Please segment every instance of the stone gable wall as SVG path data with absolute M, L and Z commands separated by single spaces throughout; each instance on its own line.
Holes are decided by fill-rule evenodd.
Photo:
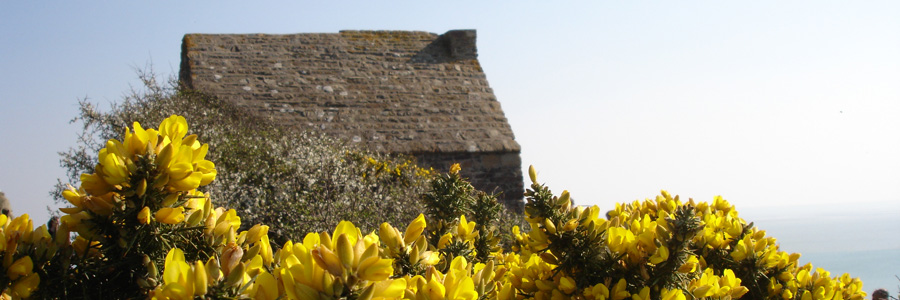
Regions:
M 419 158 L 422 165 L 445 169 L 452 160 L 438 157 L 454 157 L 472 162 L 478 161 L 478 153 L 506 156 L 515 155 L 517 162 L 520 148 L 477 59 L 475 30 L 453 30 L 442 35 L 411 31 L 343 31 L 336 33 L 270 35 L 266 34 L 186 34 L 183 40 L 180 79 L 186 86 L 235 102 L 253 112 L 264 114 L 285 125 L 324 132 L 347 139 L 376 151 L 411 154 Z M 521 202 L 522 182 L 520 163 L 506 171 L 497 171 L 508 175 L 492 175 L 496 168 L 480 167 L 473 162 L 465 174 L 478 187 L 489 191 L 499 186 L 520 187 L 512 190 L 503 189 L 505 202 Z M 510 178 L 518 183 L 499 183 L 500 178 Z

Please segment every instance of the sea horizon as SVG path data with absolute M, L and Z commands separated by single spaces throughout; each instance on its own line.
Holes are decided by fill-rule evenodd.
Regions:
M 800 264 L 810 263 L 815 267 L 820 267 L 831 273 L 832 278 L 847 273 L 852 277 L 859 277 L 863 282 L 863 289 L 869 296 L 875 289 L 884 288 L 893 296 L 900 294 L 900 280 L 895 276 L 900 276 L 900 235 L 897 230 L 900 226 L 900 201 L 865 201 L 816 205 L 796 205 L 736 207 L 741 217 L 748 222 L 753 222 L 759 229 L 766 230 L 768 235 L 776 238 L 781 250 L 791 253 L 801 253 Z

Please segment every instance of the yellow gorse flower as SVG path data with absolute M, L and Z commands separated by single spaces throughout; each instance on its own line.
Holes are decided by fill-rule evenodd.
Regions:
M 465 215 L 461 215 L 459 219 L 459 223 L 457 227 L 457 235 L 460 239 L 468 241 L 473 240 L 478 233 L 475 229 L 475 222 L 471 222 L 466 219 Z
M 411 292 L 418 297 L 425 297 L 425 299 L 440 300 L 475 300 L 479 295 L 475 289 L 475 284 L 470 272 L 472 266 L 462 257 L 457 256 L 451 263 L 447 274 L 443 274 L 436 270 L 430 269 L 426 276 L 417 280 L 418 284 Z
M 627 253 L 627 252 L 634 243 L 635 241 L 635 237 L 633 233 L 629 230 L 625 228 L 619 227 L 613 227 L 608 229 L 607 240 L 610 250 L 616 253 L 621 254 Z
M 460 165 L 459 163 L 455 163 L 451 165 L 449 172 L 451 174 L 458 174 L 458 173 L 461 169 Z
M 6 282 L 0 298 L 30 298 L 40 287 L 42 272 L 56 253 L 68 253 L 78 260 L 95 262 L 121 259 L 122 252 L 140 251 L 141 243 L 133 243 L 132 236 L 191 231 L 192 248 L 165 243 L 151 245 L 141 268 L 132 269 L 143 292 L 153 299 L 185 299 L 222 297 L 264 299 L 398 299 L 433 300 L 518 299 L 664 300 L 761 298 L 772 299 L 863 299 L 862 282 L 846 274 L 834 277 L 824 269 L 798 265 L 799 255 L 782 252 L 774 239 L 742 220 L 733 206 L 719 195 L 710 202 L 683 201 L 663 190 L 657 198 L 618 204 L 604 215 L 597 206 L 574 207 L 567 190 L 556 196 L 537 182 L 536 170 L 528 168 L 532 183 L 525 211 L 529 230 L 512 227 L 514 241 L 510 252 L 490 248 L 487 258 L 475 244 L 494 234 L 490 227 L 470 221 L 465 213 L 456 219 L 427 223 L 425 215 L 420 214 L 402 230 L 383 222 L 376 232 L 365 233 L 351 222 L 342 221 L 330 232 L 309 233 L 299 242 L 287 241 L 278 249 L 272 249 L 268 225 L 256 224 L 243 232 L 237 211 L 214 206 L 208 194 L 195 190 L 215 180 L 215 164 L 205 159 L 210 146 L 199 142 L 196 135 L 189 135 L 185 118 L 171 115 L 154 131 L 134 122 L 121 140 L 109 140 L 100 151 L 93 173 L 81 175 L 81 187 L 68 187 L 61 195 L 73 206 L 61 209 L 65 214 L 54 237 L 45 225 L 35 229 L 27 215 L 13 219 L 0 214 L 0 255 Z M 406 163 L 396 168 L 368 157 L 369 164 L 397 175 L 410 167 Z M 769 281 L 741 279 L 749 268 Z M 188 256 L 202 259 L 187 262 L 184 249 L 204 249 Z M 162 261 L 161 253 L 166 253 L 161 275 L 155 264 Z M 455 163 L 449 173 L 457 175 L 461 168 Z M 70 244 L 70 231 L 78 233 Z
M 7 269 L 7 277 L 11 280 L 15 280 L 23 276 L 26 276 L 33 273 L 33 262 L 30 256 L 25 256 L 18 259 L 10 265 Z
M 163 284 L 151 293 L 151 299 L 192 299 L 196 296 L 202 296 L 206 294 L 208 290 L 208 284 L 216 282 L 216 278 L 210 276 L 206 265 L 199 261 L 192 264 L 185 262 L 184 253 L 181 249 L 173 248 L 168 252 L 165 262 L 165 267 L 163 275 Z
M 669 289 L 663 288 L 661 292 L 661 296 L 660 299 L 663 300 L 686 300 L 686 297 L 681 290 L 677 289 Z
M 425 229 L 426 225 L 425 218 L 423 214 L 419 214 L 409 225 L 406 229 L 403 240 L 404 244 L 408 245 L 416 241 Z
M 188 125 L 183 117 L 173 115 L 162 122 L 159 130 L 143 128 L 138 122 L 134 122 L 131 128 L 126 128 L 123 140 L 111 139 L 105 143 L 105 147 L 98 152 L 98 162 L 93 173 L 81 175 L 82 186 L 77 189 L 71 186 L 61 194 L 73 207 L 59 209 L 66 214 L 60 220 L 66 227 L 88 240 L 111 244 L 127 245 L 130 235 L 124 233 L 126 224 L 118 221 L 114 227 L 119 227 L 119 240 L 105 240 L 115 236 L 107 232 L 99 232 L 103 228 L 99 224 L 114 222 L 112 215 L 132 209 L 138 210 L 135 224 L 148 225 L 152 218 L 162 225 L 176 225 L 189 220 L 190 226 L 201 225 L 213 209 L 206 205 L 205 196 L 193 189 L 210 183 L 215 177 L 216 171 L 213 163 L 205 159 L 209 145 L 198 143 L 196 135 L 187 135 Z M 153 195 L 153 199 L 166 199 L 160 202 L 144 203 L 147 194 Z M 133 213 L 128 216 L 135 221 Z
M 596 207 L 570 207 L 566 191 L 558 197 L 548 197 L 549 192 L 534 179 L 525 215 L 531 229 L 527 234 L 516 228 L 512 228 L 516 242 L 512 249 L 521 255 L 506 255 L 507 276 L 512 290 L 498 295 L 508 298 L 515 294 L 547 299 L 561 299 L 573 295 L 580 295 L 586 299 L 684 299 L 688 292 L 699 298 L 734 299 L 751 292 L 731 270 L 707 264 L 706 257 L 712 253 L 724 253 L 735 262 L 744 261 L 752 258 L 756 268 L 775 278 L 770 283 L 768 296 L 780 299 L 783 294 L 801 297 L 808 291 L 809 297 L 836 295 L 842 290 L 849 297 L 854 294 L 851 279 L 848 288 L 835 289 L 835 293 L 829 293 L 825 279 L 819 279 L 821 286 L 812 285 L 812 269 L 793 275 L 787 272 L 774 273 L 784 268 L 795 269 L 797 256 L 780 251 L 774 239 L 766 236 L 764 231 L 749 227 L 738 215 L 733 206 L 721 197 L 715 197 L 711 203 L 690 201 L 686 203 L 664 191 L 656 199 L 616 204 L 615 208 L 607 213 L 607 220 L 601 219 Z M 607 266 L 601 273 L 613 269 L 619 272 L 632 274 L 629 279 L 613 277 L 600 278 L 588 285 L 581 281 L 573 291 L 569 278 L 585 278 L 578 273 L 587 263 L 559 254 L 574 251 L 562 245 L 581 240 L 589 240 L 591 245 L 600 245 L 599 256 Z M 700 274 L 693 281 L 677 283 L 691 288 L 684 290 L 671 290 L 656 286 L 642 286 L 643 281 L 631 281 L 635 278 L 646 280 L 654 278 L 657 267 L 672 265 L 680 273 Z M 687 252 L 678 244 L 700 246 Z M 684 232 L 686 226 L 695 226 L 695 231 Z M 798 277 L 799 282 L 786 282 Z M 806 285 L 805 290 L 793 288 Z M 530 175 L 537 173 L 531 168 Z M 822 278 L 831 278 L 826 274 Z
M 199 143 L 194 135 L 186 136 L 188 126 L 184 117 L 174 115 L 161 122 L 159 131 L 142 128 L 138 122 L 133 123 L 133 131 L 127 127 L 123 141 L 113 139 L 108 141 L 105 147 L 98 152 L 98 163 L 94 173 L 81 175 L 82 186 L 88 194 L 98 196 L 121 190 L 131 184 L 130 179 L 136 167 L 135 162 L 143 157 L 155 157 L 154 162 L 160 173 L 158 177 L 147 179 L 154 181 L 153 187 L 162 183 L 171 191 L 188 191 L 210 183 L 215 177 L 216 173 L 214 163 L 204 159 L 208 150 L 208 145 Z
M 161 223 L 170 224 L 176 224 L 182 222 L 185 218 L 184 213 L 184 207 L 178 207 L 174 208 L 168 207 L 159 209 L 154 216 L 156 220 Z
M 15 299 L 28 298 L 37 290 L 41 282 L 41 278 L 37 272 L 37 268 L 55 254 L 57 248 L 65 244 L 57 242 L 47 231 L 46 226 L 41 226 L 34 230 L 33 222 L 28 214 L 24 214 L 15 218 L 10 219 L 7 215 L 0 214 L 0 256 L 2 260 L 0 272 L 5 275 L 4 281 L 7 286 L 0 286 L 3 297 Z
M 151 219 L 150 218 L 150 211 L 149 207 L 144 206 L 140 212 L 139 212 L 137 217 L 138 223 L 146 225 L 150 223 Z
M 287 242 L 274 256 L 268 246 L 268 226 L 256 225 L 243 232 L 235 233 L 241 222 L 234 211 L 204 209 L 204 202 L 186 205 L 189 214 L 204 213 L 207 234 L 230 244 L 223 248 L 220 268 L 223 274 L 206 278 L 213 283 L 216 276 L 239 286 L 248 283 L 244 295 L 261 299 L 329 299 L 352 293 L 366 299 L 474 299 L 489 294 L 497 299 L 514 299 L 518 295 L 532 295 L 537 299 L 570 299 L 578 295 L 588 299 L 684 299 L 687 292 L 698 298 L 738 298 L 749 292 L 730 269 L 719 274 L 707 267 L 702 256 L 687 256 L 677 270 L 688 274 L 702 268 L 700 276 L 686 284 L 687 290 L 653 288 L 637 282 L 632 285 L 623 278 L 609 278 L 607 282 L 580 287 L 574 274 L 557 272 L 562 259 L 545 250 L 555 236 L 585 231 L 597 236 L 612 253 L 622 259 L 621 266 L 652 266 L 667 263 L 673 254 L 667 244 L 672 235 L 671 215 L 684 204 L 665 193 L 655 201 L 640 201 L 618 206 L 608 221 L 599 217 L 599 209 L 595 207 L 574 209 L 573 214 L 558 222 L 535 218 L 530 234 L 513 231 L 522 253 L 499 254 L 486 265 L 469 263 L 463 256 L 452 257 L 445 274 L 434 267 L 439 258 L 436 252 L 432 252 L 422 236 L 427 226 L 423 214 L 411 221 L 403 232 L 387 223 L 381 225 L 378 232 L 365 235 L 353 224 L 345 221 L 338 224 L 332 232 L 306 235 L 302 243 Z M 758 257 L 759 267 L 792 266 L 791 256 L 778 251 L 774 241 L 755 229 L 741 238 L 734 228 L 743 226 L 734 209 L 721 199 L 716 199 L 713 204 L 698 204 L 698 215 L 705 226 L 694 239 L 707 247 L 728 247 L 730 257 L 740 260 L 751 255 Z M 783 285 L 772 293 L 812 297 L 830 296 L 838 293 L 826 279 L 827 273 L 814 279 L 809 270 L 804 269 L 794 276 L 782 275 L 784 279 L 799 278 L 796 284 Z M 440 238 L 434 249 L 443 249 L 455 236 L 467 241 L 477 235 L 475 224 L 462 215 L 454 231 Z M 410 264 L 421 264 L 426 270 L 424 276 L 405 276 L 394 279 L 394 257 L 408 258 Z M 171 275 L 173 279 L 165 282 L 180 282 L 182 278 Z M 185 266 L 176 263 L 179 269 L 186 270 Z M 264 268 L 274 262 L 274 269 Z

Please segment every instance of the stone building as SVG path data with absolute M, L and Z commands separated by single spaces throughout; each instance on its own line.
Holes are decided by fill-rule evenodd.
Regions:
M 523 188 L 519 145 L 477 59 L 476 34 L 475 30 L 452 30 L 441 35 L 414 31 L 342 31 L 338 33 L 294 34 L 188 34 L 183 37 L 180 79 L 186 86 L 238 104 L 253 112 L 268 115 L 284 125 L 325 132 L 380 152 L 403 153 L 415 156 L 419 164 L 446 171 L 452 163 L 459 162 L 463 168 L 462 175 L 470 178 L 473 185 L 480 190 L 502 192 L 501 199 L 508 206 L 521 212 Z

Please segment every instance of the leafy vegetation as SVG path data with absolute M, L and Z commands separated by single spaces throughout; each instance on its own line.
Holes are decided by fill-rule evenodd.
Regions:
M 185 299 L 194 297 L 275 299 L 286 295 L 291 298 L 313 299 L 325 296 L 356 299 L 404 292 L 387 279 L 393 276 L 394 259 L 381 250 L 374 232 L 364 236 L 355 224 L 342 220 L 331 237 L 326 233 L 305 235 L 302 244 L 288 241 L 273 255 L 269 226 L 257 224 L 240 231 L 242 220 L 235 210 L 214 206 L 209 194 L 197 189 L 211 185 L 221 171 L 207 157 L 211 145 L 202 143 L 197 135 L 189 134 L 185 117 L 172 115 L 161 122 L 157 129 L 145 129 L 137 121 L 124 131 L 124 139 L 110 139 L 98 153 L 93 172 L 81 174 L 81 187 L 68 186 L 60 195 L 73 207 L 63 208 L 59 227 L 52 236 L 45 225 L 34 230 L 28 215 L 13 220 L 3 219 L 3 238 L 16 243 L 8 257 L 19 259 L 8 271 L 10 280 L 20 280 L 2 287 L 11 298 L 75 298 L 146 297 L 162 299 Z M 402 255 L 411 263 L 409 269 L 428 275 L 439 262 L 445 271 L 465 271 L 465 258 L 430 250 L 423 234 L 425 227 L 424 215 L 419 215 L 400 241 L 388 222 L 380 225 L 385 241 L 396 246 L 395 254 Z M 476 254 L 473 241 L 480 239 L 475 224 L 460 216 L 459 237 L 445 235 L 447 242 L 470 248 L 468 252 L 480 257 L 493 257 Z M 370 170 L 362 178 L 375 177 L 381 171 L 401 177 L 405 166 L 394 166 L 369 158 Z M 498 218 L 499 204 L 491 197 L 482 197 L 473 203 L 477 207 L 487 207 L 490 220 Z M 461 282 L 440 280 L 449 287 L 462 284 L 457 292 L 474 296 L 474 291 L 466 290 L 472 278 Z M 455 176 L 440 176 L 434 185 L 450 179 L 470 191 L 472 186 Z M 41 281 L 58 284 L 57 288 L 41 288 Z M 390 284 L 385 287 L 376 287 L 377 280 Z M 288 283 L 287 290 L 276 282 Z M 319 269 L 302 269 L 319 265 Z M 445 258 L 454 257 L 453 264 Z
M 432 170 L 417 167 L 411 158 L 389 156 L 370 152 L 349 146 L 331 137 L 281 126 L 264 117 L 250 114 L 233 104 L 195 91 L 179 89 L 173 80 L 161 84 L 152 73 L 141 73 L 139 77 L 145 85 L 141 90 L 134 90 L 119 103 L 104 112 L 88 101 L 81 101 L 79 116 L 72 121 L 83 123 L 83 130 L 75 147 L 61 154 L 61 165 L 68 170 L 68 182 L 78 184 L 81 174 L 93 172 L 97 150 L 105 146 L 106 141 L 120 136 L 131 123 L 158 124 L 166 117 L 176 114 L 189 118 L 200 140 L 209 141 L 209 160 L 216 162 L 217 180 L 203 189 L 216 196 L 222 205 L 240 212 L 248 223 L 282 224 L 271 233 L 274 241 L 281 243 L 289 239 L 300 239 L 305 232 L 326 230 L 341 220 L 349 220 L 366 230 L 376 229 L 381 221 L 404 222 L 416 216 L 423 208 L 418 198 L 428 188 Z M 62 181 L 53 194 L 60 203 L 65 202 L 59 192 L 66 188 Z
M 58 228 L 36 227 L 27 215 L 12 218 L 0 214 L 0 292 L 3 298 L 77 299 L 88 298 L 213 299 L 465 299 L 614 299 L 864 299 L 861 282 L 847 274 L 835 276 L 810 264 L 799 266 L 800 254 L 782 252 L 774 238 L 739 217 L 736 209 L 721 196 L 710 202 L 685 201 L 664 191 L 653 199 L 621 203 L 603 214 L 598 206 L 574 206 L 566 190 L 558 195 L 539 182 L 532 167 L 522 227 L 512 226 L 510 242 L 504 248 L 499 238 L 504 216 L 494 196 L 476 191 L 460 176 L 457 164 L 446 174 L 433 174 L 404 162 L 379 159 L 362 152 L 335 152 L 305 155 L 286 148 L 289 140 L 241 139 L 252 131 L 218 127 L 212 134 L 192 135 L 185 117 L 171 114 L 149 129 L 135 121 L 99 146 L 95 156 L 73 150 L 64 162 L 83 170 L 77 186 L 66 186 L 59 195 L 66 203 Z M 348 199 L 375 192 L 380 202 L 404 194 L 402 186 L 423 188 L 409 203 L 422 213 L 389 215 L 379 203 L 357 204 Z M 117 107 L 110 114 L 84 108 L 86 131 L 102 135 L 115 128 Z M 226 175 L 228 168 L 240 168 L 240 161 L 214 153 L 218 150 L 265 162 L 245 162 L 268 172 Z M 301 168 L 312 166 L 326 167 L 334 160 L 344 162 L 328 174 L 298 175 Z M 264 150 L 235 150 L 242 141 L 258 143 Z M 124 104 L 158 108 L 159 102 L 132 101 Z M 165 97 L 185 99 L 199 95 L 183 91 Z M 401 218 L 396 224 L 408 224 L 403 231 L 382 219 Z M 276 127 L 263 127 L 262 135 L 272 139 L 266 132 L 282 132 Z M 202 142 L 207 138 L 224 139 L 216 146 Z M 308 195 L 317 195 L 325 204 L 312 203 Z M 235 208 L 218 206 L 219 196 Z M 292 179 L 272 178 L 271 174 L 297 177 Z M 346 177 L 326 177 L 346 170 Z M 284 221 L 252 224 L 248 220 Z M 223 181 L 248 187 L 221 186 Z M 209 110 L 207 115 L 233 112 Z M 349 216 L 357 222 L 335 220 Z M 294 194 L 278 195 L 296 187 Z

